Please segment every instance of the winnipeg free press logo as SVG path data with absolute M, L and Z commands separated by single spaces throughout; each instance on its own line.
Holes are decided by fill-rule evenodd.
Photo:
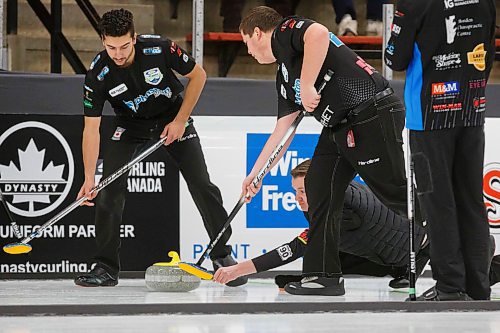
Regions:
M 308 159 L 312 156 L 319 137 L 317 134 L 296 134 L 288 149 L 283 156 L 262 180 L 262 187 L 260 191 L 246 207 L 246 216 L 247 228 L 302 228 L 307 226 L 307 222 L 295 199 L 295 192 L 291 185 L 291 170 L 304 161 Z M 247 172 L 250 172 L 263 147 L 269 138 L 269 134 L 259 133 L 247 133 Z M 287 253 L 287 251 L 283 251 L 282 254 Z
M 45 215 L 56 209 L 65 199 L 70 191 L 74 176 L 74 161 L 71 149 L 63 135 L 54 128 L 44 123 L 33 121 L 28 121 L 13 126 L 0 135 L 0 145 L 1 155 L 8 157 L 0 160 L 0 187 L 11 211 L 18 215 L 28 217 L 36 217 Z M 63 153 L 56 156 L 64 156 L 64 162 L 54 162 L 51 156 L 55 156 L 59 149 Z M 25 141 L 26 135 L 29 135 L 29 141 L 19 146 L 18 142 Z M 9 154 L 4 154 L 8 149 L 11 149 Z M 14 144 L 14 150 L 10 147 Z M 17 148 L 14 143 L 18 143 Z

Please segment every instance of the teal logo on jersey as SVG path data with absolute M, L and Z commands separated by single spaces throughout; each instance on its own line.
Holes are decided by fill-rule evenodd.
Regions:
M 158 67 L 144 71 L 143 73 L 145 78 L 145 82 L 152 85 L 158 85 L 161 81 L 163 77 L 163 75 Z

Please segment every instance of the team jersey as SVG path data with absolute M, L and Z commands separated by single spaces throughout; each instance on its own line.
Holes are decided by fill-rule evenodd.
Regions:
M 317 79 L 316 88 L 323 80 L 324 74 L 330 69 L 335 73 L 323 91 L 320 103 L 313 113 L 314 117 L 325 127 L 332 127 L 345 118 L 348 112 L 387 87 L 388 83 L 376 70 L 350 49 L 338 38 L 330 32 L 330 44 L 327 55 Z M 295 16 L 284 19 L 272 33 L 272 50 L 279 68 L 276 77 L 276 87 L 278 94 L 278 119 L 299 110 L 303 109 L 300 94 L 300 81 L 304 52 L 304 35 L 307 29 L 316 22 L 311 20 Z
M 135 57 L 133 63 L 125 68 L 118 67 L 105 51 L 100 52 L 93 60 L 87 73 L 85 79 L 83 104 L 85 117 L 99 117 L 102 113 L 104 102 L 109 101 L 116 115 L 123 119 L 130 119 L 137 120 L 153 118 L 166 113 L 168 118 L 174 119 L 178 111 L 178 107 L 171 108 L 177 97 L 184 89 L 173 71 L 183 75 L 189 74 L 193 70 L 195 63 L 194 59 L 174 42 L 170 40 L 157 35 L 144 35 L 138 36 L 135 46 Z
M 404 97 L 406 107 L 407 127 L 413 130 L 434 130 L 464 126 L 481 126 L 484 122 L 486 101 L 485 88 L 495 56 L 494 36 L 496 12 L 494 0 L 399 0 L 391 29 L 391 37 L 385 51 L 385 63 L 395 70 L 406 70 L 406 80 Z

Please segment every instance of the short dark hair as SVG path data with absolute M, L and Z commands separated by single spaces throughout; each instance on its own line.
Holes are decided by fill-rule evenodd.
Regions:
M 274 30 L 277 26 L 283 19 L 281 15 L 273 9 L 269 7 L 265 6 L 259 6 L 250 10 L 250 11 L 243 19 L 239 27 L 240 32 L 251 37 L 252 37 L 255 28 L 257 27 L 264 32 L 269 32 Z
M 128 32 L 133 37 L 135 33 L 133 18 L 133 14 L 129 11 L 125 9 L 121 8 L 121 9 L 110 10 L 103 15 L 99 23 L 99 30 L 102 39 L 106 36 L 117 37 L 125 36 Z
M 309 159 L 304 161 L 291 170 L 291 172 L 292 178 L 303 177 L 305 177 L 307 173 L 311 163 L 311 160 Z

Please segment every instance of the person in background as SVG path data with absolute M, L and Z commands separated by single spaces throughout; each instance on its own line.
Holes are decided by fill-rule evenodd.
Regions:
M 356 8 L 353 0 L 331 0 L 332 6 L 336 14 L 335 22 L 337 25 L 337 35 L 342 36 L 354 36 L 358 35 L 358 25 Z M 220 14 L 223 18 L 223 32 L 238 32 L 238 28 L 242 18 L 242 12 L 247 0 L 221 0 Z M 382 18 L 383 4 L 387 3 L 387 0 L 367 0 L 366 11 L 367 9 L 366 26 L 366 35 L 372 35 L 381 36 L 383 28 Z M 296 14 L 296 10 L 301 0 L 266 0 L 265 5 L 275 10 L 283 17 L 291 16 Z
M 490 300 L 489 265 L 493 250 L 490 240 L 489 226 L 483 198 L 483 171 L 485 140 L 484 127 L 486 104 L 486 87 L 495 56 L 495 29 L 496 9 L 494 0 L 461 1 L 455 0 L 399 0 L 392 25 L 392 33 L 385 52 L 385 63 L 396 71 L 406 71 L 405 97 L 406 113 L 406 125 L 410 132 L 411 157 L 414 163 L 418 196 L 427 225 L 433 276 L 437 284 L 416 299 L 423 301 L 447 301 Z

